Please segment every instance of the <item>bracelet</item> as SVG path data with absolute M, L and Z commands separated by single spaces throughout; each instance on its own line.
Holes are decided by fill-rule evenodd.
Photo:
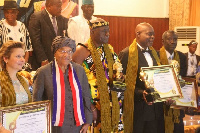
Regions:
M 91 111 L 93 112 L 97 109 L 95 108 Z

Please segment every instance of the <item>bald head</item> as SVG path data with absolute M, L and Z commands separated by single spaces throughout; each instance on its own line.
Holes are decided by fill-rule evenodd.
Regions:
M 142 32 L 143 31 L 147 29 L 145 28 L 152 28 L 153 30 L 153 27 L 148 23 L 145 22 L 138 24 L 135 29 L 135 33 L 137 34 L 137 32 Z
M 149 46 L 152 46 L 153 44 L 154 38 L 155 40 L 154 33 L 155 35 L 153 27 L 148 23 L 144 22 L 139 24 L 136 26 L 135 32 L 136 34 L 136 39 L 137 43 L 145 49 Z

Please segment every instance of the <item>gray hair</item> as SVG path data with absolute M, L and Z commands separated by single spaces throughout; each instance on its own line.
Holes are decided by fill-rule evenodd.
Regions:
M 167 34 L 174 34 L 178 37 L 177 33 L 175 31 L 171 30 L 168 30 L 164 32 L 162 36 L 163 41 L 165 39 L 166 39 Z

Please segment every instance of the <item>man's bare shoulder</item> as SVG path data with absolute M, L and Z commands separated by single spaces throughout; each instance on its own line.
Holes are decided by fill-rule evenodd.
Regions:
M 72 57 L 72 60 L 77 63 L 82 65 L 83 61 L 90 55 L 90 52 L 87 47 L 87 44 L 83 44 L 85 45 L 78 45 L 76 48 L 76 50 Z
M 76 52 L 81 52 L 79 54 L 83 55 L 87 56 L 88 52 L 90 55 L 90 51 L 88 49 L 88 44 L 81 44 L 83 45 L 78 45 L 76 48 Z M 87 55 L 85 55 L 85 54 L 86 54 Z

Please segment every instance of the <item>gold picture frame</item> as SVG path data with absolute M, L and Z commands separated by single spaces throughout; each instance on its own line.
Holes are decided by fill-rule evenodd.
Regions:
M 34 132 L 47 133 L 51 133 L 51 104 L 50 100 L 45 100 L 47 101 L 41 101 L 24 104 L 6 107 L 2 107 L 0 108 L 0 112 L 1 122 L 4 127 L 12 132 L 19 133 L 30 133 Z
M 183 93 L 183 98 L 182 98 L 175 100 L 176 102 L 175 101 L 173 105 L 172 103 L 172 106 L 177 107 L 192 107 L 197 109 L 198 103 L 198 85 L 196 81 L 196 79 L 187 77 L 183 77 L 183 78 L 185 81 L 185 86 L 181 88 Z
M 146 75 L 146 78 L 143 78 L 143 79 L 145 83 L 146 88 L 148 89 L 147 85 L 148 86 L 149 86 L 155 90 L 156 94 L 159 94 L 159 97 L 153 102 L 159 102 L 166 101 L 167 98 L 171 98 L 175 100 L 176 99 L 183 97 L 181 89 L 178 78 L 174 69 L 172 65 L 162 65 L 158 66 L 146 67 L 141 67 L 141 72 L 146 73 L 142 75 Z

